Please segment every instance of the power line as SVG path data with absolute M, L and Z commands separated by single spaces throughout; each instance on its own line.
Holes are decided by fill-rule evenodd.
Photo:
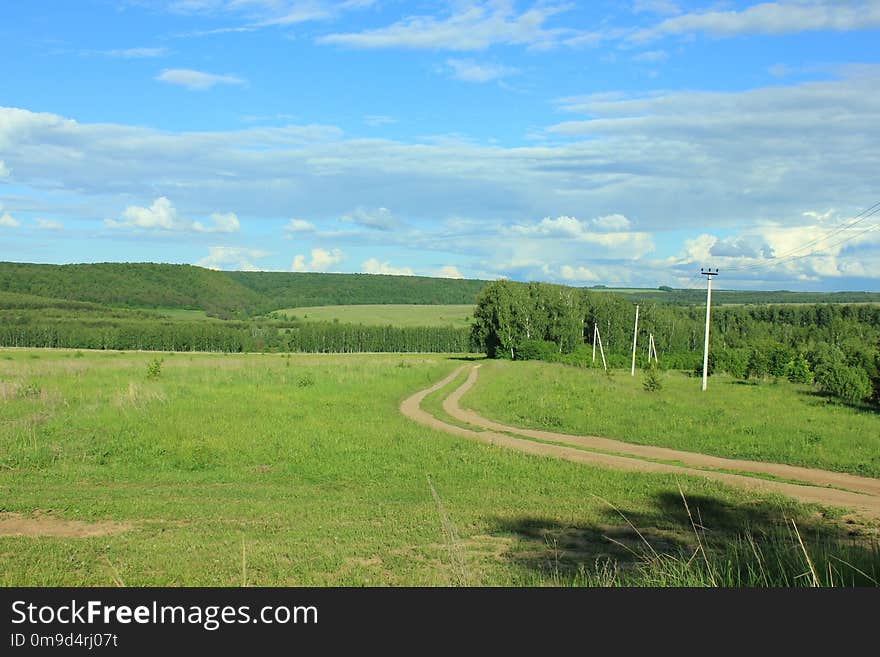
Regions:
M 854 227 L 872 217 L 880 213 L 880 201 L 862 212 L 846 225 L 840 226 L 819 237 L 813 239 L 785 253 L 768 260 L 747 265 L 725 268 L 729 272 L 739 272 L 772 267 L 816 254 L 816 250 L 798 255 L 798 252 L 816 245 Z M 824 247 L 824 251 L 854 239 L 879 227 L 880 224 L 874 224 L 855 234 L 845 236 L 844 238 Z

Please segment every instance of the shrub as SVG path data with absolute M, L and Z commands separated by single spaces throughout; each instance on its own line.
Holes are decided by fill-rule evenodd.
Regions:
M 851 367 L 839 362 L 824 366 L 817 374 L 817 381 L 824 391 L 829 394 L 851 403 L 859 402 L 869 397 L 873 392 L 871 384 L 865 371 L 859 367 Z
M 297 386 L 301 388 L 309 387 L 315 385 L 315 379 L 312 374 L 307 372 L 298 378 L 297 382 Z
M 557 344 L 551 341 L 528 339 L 522 342 L 515 350 L 515 356 L 517 360 L 533 360 L 554 361 L 559 359 L 559 348 Z
M 161 371 L 163 360 L 158 358 L 152 360 L 147 367 L 146 378 L 149 380 L 153 380 L 157 379 L 161 375 Z
M 813 375 L 809 368 L 809 364 L 803 355 L 797 355 L 789 364 L 787 376 L 790 382 L 794 383 L 809 384 L 813 384 Z
M 643 383 L 643 388 L 648 392 L 656 392 L 662 389 L 662 381 L 655 366 L 651 366 L 645 371 Z

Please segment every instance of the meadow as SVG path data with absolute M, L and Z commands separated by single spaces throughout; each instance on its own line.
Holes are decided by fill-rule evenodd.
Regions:
M 874 584 L 880 575 L 875 524 L 780 497 L 731 489 L 700 478 L 621 472 L 528 455 L 463 440 L 415 424 L 397 411 L 402 398 L 439 380 L 462 364 L 462 356 L 429 354 L 334 355 L 154 353 L 0 349 L 0 585 L 54 585 L 375 585 L 722 584 L 745 585 Z M 4 535 L 4 527 L 30 520 L 28 535 Z M 688 559 L 700 548 L 706 558 Z M 798 545 L 803 538 L 810 561 Z
M 471 304 L 443 305 L 395 304 L 361 304 L 357 305 L 304 307 L 286 309 L 274 312 L 272 316 L 315 322 L 335 322 L 376 326 L 426 327 L 443 326 L 465 327 L 469 326 L 475 306 Z
M 711 376 L 707 392 L 701 392 L 700 378 L 676 371 L 659 372 L 661 389 L 652 393 L 644 389 L 644 371 L 613 370 L 610 377 L 600 369 L 588 369 L 534 361 L 523 362 L 497 361 L 487 363 L 480 384 L 463 397 L 463 404 L 490 418 L 518 426 L 584 435 L 593 435 L 720 456 L 781 463 L 833 470 L 880 478 L 880 415 L 873 408 L 848 405 L 818 393 L 812 386 L 791 383 L 786 380 L 742 380 L 722 374 Z

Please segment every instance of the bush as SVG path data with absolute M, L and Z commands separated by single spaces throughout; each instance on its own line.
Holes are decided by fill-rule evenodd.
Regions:
M 817 374 L 817 381 L 823 390 L 829 394 L 851 403 L 857 403 L 870 397 L 873 391 L 871 384 L 866 372 L 861 367 L 851 367 L 839 362 L 824 366 Z
M 517 360 L 531 360 L 554 361 L 559 359 L 559 348 L 557 344 L 550 341 L 529 339 L 522 342 L 515 350 L 515 356 Z
M 297 386 L 301 388 L 309 387 L 314 385 L 316 381 L 312 374 L 307 372 L 300 377 L 297 381 Z
M 149 380 L 153 380 L 157 379 L 161 375 L 161 371 L 163 360 L 161 359 L 153 359 L 147 366 L 146 378 Z
M 662 389 L 662 381 L 656 368 L 652 366 L 645 371 L 643 385 L 644 390 L 648 392 L 656 392 Z
M 789 381 L 793 383 L 809 384 L 813 384 L 813 375 L 809 368 L 809 364 L 803 355 L 797 355 L 789 364 L 787 375 Z

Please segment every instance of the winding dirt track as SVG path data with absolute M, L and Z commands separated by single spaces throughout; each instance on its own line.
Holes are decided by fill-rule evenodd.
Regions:
M 467 366 L 459 367 L 438 383 L 405 399 L 400 406 L 401 413 L 421 424 L 451 434 L 485 443 L 499 445 L 536 455 L 552 456 L 566 460 L 622 470 L 695 475 L 743 488 L 786 495 L 799 501 L 852 509 L 865 516 L 880 519 L 880 480 L 841 473 L 779 464 L 725 458 L 659 447 L 638 445 L 594 436 L 579 436 L 513 427 L 494 422 L 460 406 L 460 398 L 476 383 L 479 364 L 471 367 L 468 379 L 443 401 L 444 411 L 454 418 L 479 429 L 468 429 L 443 422 L 421 409 L 421 401 L 456 378 Z M 790 483 L 719 471 L 723 469 L 747 473 L 770 475 L 805 483 Z M 655 459 L 680 462 L 682 466 L 643 459 Z M 537 440 L 563 444 L 548 444 Z M 585 449 L 603 450 L 597 452 Z

